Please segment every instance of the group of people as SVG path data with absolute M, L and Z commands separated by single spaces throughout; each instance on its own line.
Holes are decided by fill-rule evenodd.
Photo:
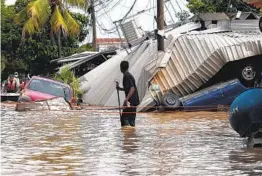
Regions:
M 21 83 L 19 77 L 18 72 L 13 73 L 15 74 L 10 74 L 7 79 L 6 82 L 5 80 L 1 86 L 2 91 L 5 92 L 10 93 L 14 93 L 18 92 L 23 89 L 26 83 L 26 80 L 22 80 Z

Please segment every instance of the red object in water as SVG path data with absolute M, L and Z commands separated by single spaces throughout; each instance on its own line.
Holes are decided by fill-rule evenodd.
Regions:
M 29 82 L 25 84 L 24 89 L 22 94 L 24 98 L 25 97 L 30 98 L 31 101 L 47 100 L 52 98 L 59 97 L 63 97 L 69 102 L 73 101 L 72 100 L 73 95 L 73 91 L 71 87 L 68 85 L 51 79 L 35 76 L 33 76 L 29 81 Z
M 7 81 L 7 91 L 12 91 L 13 92 L 18 91 L 15 89 L 17 89 L 16 85 L 17 87 L 17 80 L 15 78 L 11 78 L 9 77 Z
M 24 89 L 26 83 L 24 81 L 20 84 L 20 88 L 23 89 Z
M 14 80 L 12 81 L 14 82 L 8 81 L 7 88 L 9 90 L 10 90 L 14 91 L 15 89 L 16 84 Z

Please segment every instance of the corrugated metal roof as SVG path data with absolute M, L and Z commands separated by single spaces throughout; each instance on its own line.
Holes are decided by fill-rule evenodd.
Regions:
M 209 29 L 202 31 L 193 31 L 187 34 L 209 34 L 214 33 L 212 34 L 216 33 L 220 33 L 229 32 L 232 30 L 228 27 L 224 26 L 221 26 L 217 27 Z
M 259 27 L 259 20 L 232 20 L 231 25 L 231 30 L 234 32 L 242 32 L 257 33 L 261 33 Z
M 181 34 L 182 33 L 187 33 L 191 31 L 196 30 L 200 28 L 201 28 L 201 24 L 199 23 L 192 22 L 188 23 L 184 25 L 178 27 L 172 30 L 165 33 L 165 36 L 168 36 L 168 41 L 170 37 L 176 36 Z
M 50 63 L 54 62 L 58 62 L 62 60 L 66 61 L 68 58 L 68 60 L 73 59 L 77 59 L 78 61 L 80 57 L 81 60 L 81 57 L 85 57 L 95 54 L 99 53 L 97 52 L 89 51 L 85 51 L 85 52 L 73 54 L 73 55 L 66 57 L 64 57 L 56 59 L 50 61 Z
M 193 92 L 214 75 L 228 62 L 256 55 L 262 54 L 262 36 L 258 35 L 238 34 L 229 32 L 231 33 L 205 34 L 189 34 L 178 37 L 167 50 L 173 51 L 171 57 L 166 67 L 160 68 L 153 78 L 152 83 L 159 85 L 163 94 L 167 91 L 172 90 L 176 94 L 180 96 L 184 96 Z
M 60 70 L 65 67 L 69 67 L 69 69 L 75 68 L 76 67 L 91 60 L 96 59 L 98 56 L 106 54 L 110 54 L 115 55 L 116 53 L 116 51 L 104 51 L 102 52 L 101 52 L 87 56 L 81 57 L 75 62 L 68 64 L 64 65 L 58 69 L 60 69 Z

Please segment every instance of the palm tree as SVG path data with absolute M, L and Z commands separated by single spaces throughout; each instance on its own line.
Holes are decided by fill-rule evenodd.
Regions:
M 79 26 L 75 19 L 71 16 L 68 10 L 69 7 L 74 7 L 83 10 L 88 11 L 88 0 L 30 0 L 26 7 L 22 10 L 15 16 L 14 21 L 18 24 L 23 24 L 22 35 L 22 40 L 26 37 L 31 35 L 40 29 L 44 28 L 48 23 L 48 21 L 51 26 L 51 36 L 56 36 L 57 40 L 58 50 L 58 57 L 61 57 L 61 37 L 72 36 L 77 36 L 79 33 Z

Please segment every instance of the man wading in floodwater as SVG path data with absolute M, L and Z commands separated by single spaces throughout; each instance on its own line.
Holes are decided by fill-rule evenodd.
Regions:
M 139 98 L 137 88 L 136 86 L 134 77 L 128 72 L 129 65 L 128 61 L 122 61 L 120 64 L 120 69 L 123 74 L 123 88 L 119 87 L 119 86 L 118 82 L 116 85 L 117 90 L 120 90 L 125 92 L 125 95 L 126 97 L 123 104 L 124 108 L 121 115 L 121 126 L 135 126 L 136 111 L 136 107 L 139 103 Z

